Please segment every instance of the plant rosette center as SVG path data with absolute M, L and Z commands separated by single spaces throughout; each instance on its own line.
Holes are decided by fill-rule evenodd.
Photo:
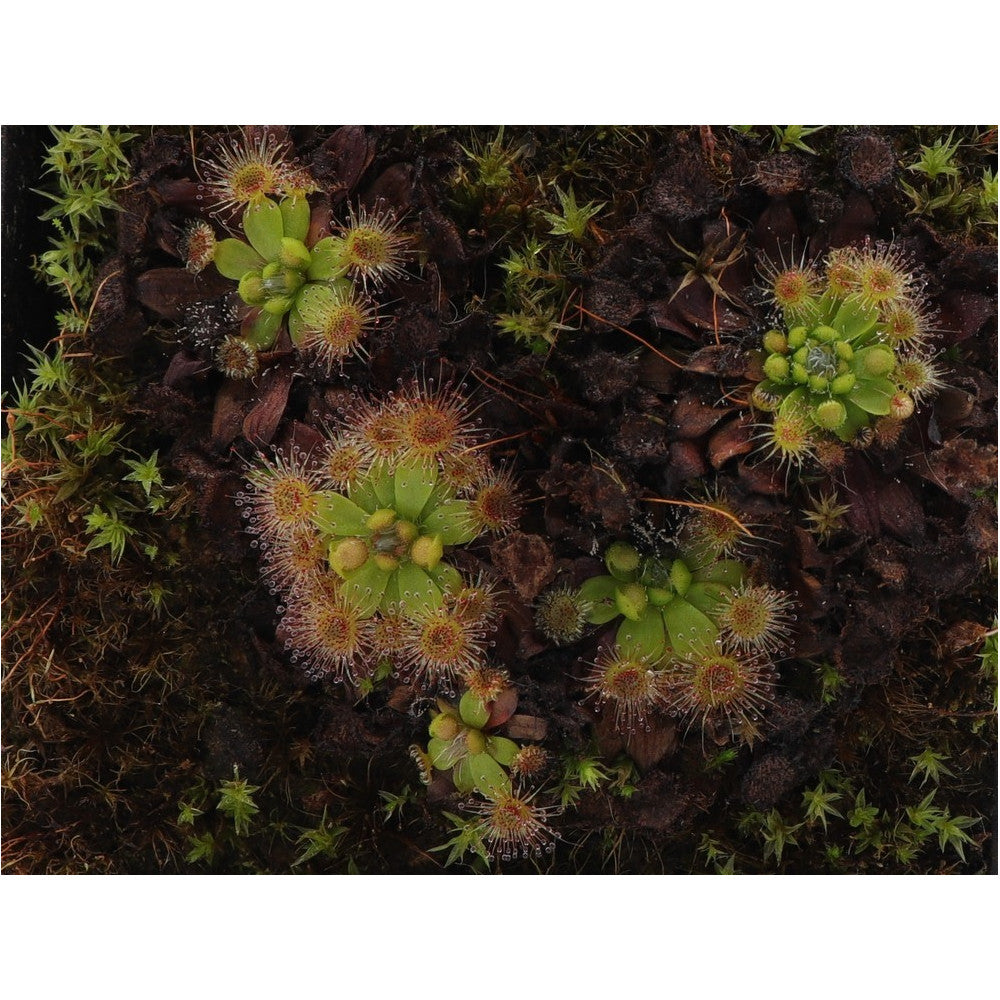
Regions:
M 439 480 L 439 469 L 415 458 L 394 468 L 383 462 L 347 490 L 347 495 L 333 491 L 317 491 L 313 521 L 327 545 L 329 566 L 344 582 L 346 599 L 365 616 L 401 608 L 410 613 L 441 608 L 446 593 L 457 591 L 463 585 L 458 571 L 444 560 L 446 548 L 470 542 L 481 532 L 469 514 L 469 501 L 456 499 L 453 490 Z

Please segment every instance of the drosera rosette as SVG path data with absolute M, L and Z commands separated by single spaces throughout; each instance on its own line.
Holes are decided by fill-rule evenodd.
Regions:
M 390 209 L 380 204 L 372 210 L 349 208 L 349 220 L 331 236 L 314 217 L 307 196 L 319 189 L 307 171 L 293 160 L 290 143 L 264 131 L 243 131 L 238 139 L 217 143 L 215 156 L 200 161 L 207 201 L 216 220 L 230 221 L 234 234 L 218 239 L 211 223 L 201 220 L 189 225 L 178 244 L 189 270 L 198 273 L 213 262 L 219 274 L 237 283 L 239 297 L 246 308 L 239 336 L 226 339 L 240 342 L 246 355 L 273 351 L 284 324 L 295 350 L 329 376 L 351 357 L 364 354 L 363 339 L 379 320 L 372 296 L 390 280 L 404 277 L 412 241 Z M 217 351 L 217 367 L 231 378 L 253 378 L 258 368 L 229 342 Z
M 760 434 L 765 452 L 787 466 L 799 465 L 815 455 L 821 442 L 866 443 L 871 437 L 869 430 L 881 419 L 904 420 L 912 414 L 917 403 L 933 394 L 940 385 L 939 374 L 928 358 L 932 334 L 921 280 L 903 254 L 892 245 L 866 244 L 862 247 L 834 250 L 827 257 L 825 271 L 804 262 L 767 270 L 769 296 L 781 314 L 782 324 L 763 335 L 763 380 L 754 388 L 751 399 L 755 408 L 771 415 Z
M 491 533 L 501 534 L 506 524 L 487 524 L 475 510 L 480 491 L 495 489 L 497 477 L 488 461 L 479 462 L 480 482 L 466 482 L 463 495 L 442 474 L 451 457 L 481 446 L 482 432 L 470 417 L 468 404 L 457 388 L 413 383 L 377 403 L 362 400 L 348 409 L 322 449 L 260 463 L 249 472 L 247 492 L 238 497 L 262 551 L 264 578 L 287 599 L 294 624 L 317 609 L 300 597 L 302 591 L 320 588 L 350 610 L 362 624 L 357 657 L 390 661 L 394 670 L 417 684 L 449 690 L 481 666 L 500 615 L 498 592 L 485 578 L 467 580 L 448 559 L 451 550 Z M 309 663 L 319 658 L 323 675 L 333 674 L 330 657 L 304 638 L 288 647 Z M 338 672 L 349 677 L 351 672 L 344 656 Z
M 754 712 L 767 698 L 757 694 L 774 682 L 773 658 L 789 647 L 794 622 L 793 603 L 787 594 L 766 584 L 752 581 L 749 567 L 734 556 L 738 549 L 717 509 L 704 504 L 681 526 L 674 556 L 644 555 L 624 541 L 611 544 L 604 555 L 608 573 L 587 579 L 576 594 L 589 608 L 587 622 L 604 626 L 621 618 L 613 642 L 602 649 L 581 680 L 597 711 L 608 705 L 614 712 L 616 729 L 625 734 L 649 728 L 654 713 L 678 714 L 711 725 L 723 720 L 736 737 L 753 738 Z M 728 689 L 750 691 L 743 712 L 739 697 L 698 703 L 679 697 L 687 683 L 699 692 L 722 687 L 723 667 L 708 672 L 705 684 L 696 679 L 708 664 L 731 666 L 735 677 Z M 740 688 L 741 669 L 761 681 Z
M 507 721 L 517 698 L 500 701 L 484 701 L 471 691 L 466 691 L 456 706 L 439 697 L 429 725 L 430 739 L 425 752 L 433 771 L 447 772 L 457 791 L 464 794 L 476 790 L 488 797 L 512 789 L 509 771 L 521 749 L 517 743 L 492 731 Z

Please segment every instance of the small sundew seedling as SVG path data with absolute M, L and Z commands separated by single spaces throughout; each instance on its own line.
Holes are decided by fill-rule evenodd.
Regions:
M 811 507 L 804 512 L 807 522 L 807 530 L 814 534 L 819 542 L 828 542 L 843 525 L 843 519 L 850 509 L 850 504 L 840 504 L 838 495 L 834 492 L 821 492 L 820 496 L 811 500 Z
M 431 765 L 436 770 L 450 772 L 452 781 L 459 792 L 467 793 L 475 789 L 487 797 L 511 793 L 511 781 L 507 771 L 521 748 L 511 740 L 488 731 L 491 703 L 483 701 L 470 691 L 465 691 L 457 706 L 438 698 L 438 711 L 433 713 L 429 728 L 430 739 L 426 752 Z
M 879 244 L 831 251 L 824 276 L 806 279 L 800 268 L 767 270 L 770 297 L 782 315 L 783 325 L 767 332 L 762 340 L 764 380 L 753 390 L 752 403 L 771 416 L 760 433 L 765 453 L 787 467 L 800 466 L 815 455 L 819 441 L 865 444 L 878 418 L 908 419 L 918 402 L 932 394 L 941 385 L 932 367 L 921 373 L 913 359 L 925 361 L 931 334 L 920 280 L 906 257 L 895 246 Z M 800 294 L 792 296 L 786 287 L 793 284 Z
M 215 360 L 216 368 L 228 378 L 239 381 L 254 378 L 260 371 L 260 364 L 256 349 L 244 338 L 230 335 L 226 335 L 219 344 L 215 353 Z

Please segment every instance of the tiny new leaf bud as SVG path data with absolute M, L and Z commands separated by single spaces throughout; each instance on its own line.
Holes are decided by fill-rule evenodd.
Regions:
M 856 375 L 852 372 L 847 372 L 834 378 L 831 383 L 830 387 L 832 392 L 837 395 L 843 395 L 849 393 L 854 387 L 856 383 Z
M 682 560 L 678 559 L 672 563 L 670 574 L 671 581 L 678 594 L 683 597 L 686 593 L 692 581 L 692 574 L 690 570 Z
M 311 257 L 309 251 L 301 241 L 286 236 L 281 238 L 281 246 L 280 261 L 285 267 L 303 271 L 308 268 Z
M 347 538 L 330 544 L 329 561 L 331 569 L 342 577 L 363 565 L 368 559 L 369 551 L 365 542 L 359 538 Z
M 443 556 L 444 550 L 440 535 L 433 536 L 421 536 L 414 541 L 410 551 L 410 558 L 417 565 L 427 570 L 434 570 Z
M 622 542 L 614 542 L 605 553 L 605 562 L 609 571 L 615 578 L 625 582 L 630 582 L 635 580 L 640 564 L 640 557 L 638 551 L 632 546 Z
M 454 716 L 442 713 L 436 716 L 431 722 L 429 728 L 429 732 L 432 737 L 444 740 L 452 740 L 458 733 L 461 727 L 459 722 Z
M 827 430 L 835 430 L 843 424 L 846 418 L 846 409 L 841 401 L 834 399 L 829 399 L 818 405 L 815 410 L 815 417 L 817 424 Z
M 801 326 L 797 326 L 790 330 L 787 337 L 787 344 L 789 349 L 794 350 L 798 349 L 804 346 L 806 342 L 807 332 L 805 327 Z
M 788 340 L 784 334 L 777 330 L 770 330 L 764 335 L 763 342 L 765 350 L 773 354 L 786 354 L 789 348 Z
M 639 620 L 646 608 L 648 601 L 646 590 L 640 583 L 628 583 L 616 588 L 615 599 L 618 610 L 627 618 L 634 621 Z
M 826 325 L 819 325 L 813 331 L 813 337 L 822 342 L 831 343 L 837 340 L 839 333 L 833 328 Z
M 789 370 L 789 363 L 787 358 L 783 354 L 777 353 L 773 353 L 765 361 L 763 367 L 765 373 L 770 380 L 777 382 L 782 382 L 788 378 Z

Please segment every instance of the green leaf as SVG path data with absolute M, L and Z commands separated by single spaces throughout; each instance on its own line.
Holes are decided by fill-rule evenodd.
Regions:
M 448 770 L 465 756 L 465 744 L 464 739 L 455 739 L 447 740 L 432 736 L 428 744 L 428 755 L 433 766 L 440 770 Z
M 878 316 L 877 311 L 874 307 L 865 305 L 858 297 L 851 295 L 844 300 L 836 314 L 831 326 L 841 332 L 846 340 L 851 341 L 861 338 L 875 328 Z
M 216 267 L 221 275 L 232 280 L 239 281 L 250 272 L 258 271 L 267 263 L 253 248 L 243 241 L 232 238 L 228 238 L 220 241 L 216 245 L 213 260 Z
M 261 310 L 252 322 L 245 335 L 245 339 L 259 351 L 268 350 L 273 347 L 283 320 L 282 315 Z
M 685 600 L 699 610 L 710 616 L 718 610 L 725 596 L 731 588 L 724 583 L 693 583 L 684 596 Z
M 599 625 L 604 624 L 616 618 L 620 614 L 615 598 L 618 581 L 613 577 L 605 575 L 591 578 L 584 582 L 579 591 L 580 599 L 590 603 L 591 609 L 587 616 L 587 621 L 591 624 Z
M 695 571 L 692 576 L 693 583 L 715 583 L 722 584 L 732 587 L 738 586 L 743 581 L 745 570 L 744 564 L 735 560 L 721 560 L 710 565 Z
M 877 415 L 887 415 L 890 411 L 890 400 L 896 388 L 886 379 L 869 379 L 864 381 L 859 381 L 846 397 L 849 401 L 867 413 Z
M 345 598 L 358 612 L 361 617 L 366 618 L 371 616 L 379 606 L 383 594 L 386 589 L 391 574 L 379 568 L 373 561 L 369 560 L 356 570 L 350 573 L 343 589 Z
M 319 500 L 312 520 L 324 534 L 342 537 L 349 536 L 364 536 L 368 534 L 367 523 L 369 514 L 345 496 L 332 492 L 319 493 Z
M 278 260 L 282 247 L 281 241 L 284 234 L 282 214 L 277 204 L 267 198 L 248 206 L 244 213 L 243 220 L 244 231 L 252 247 L 268 262 Z
M 641 657 L 652 663 L 659 661 L 666 653 L 666 636 L 663 616 L 660 609 L 652 606 L 646 608 L 639 620 L 635 621 L 625 620 L 619 628 L 617 635 L 617 643 L 627 655 Z
M 370 472 L 368 478 L 378 502 L 379 508 L 392 509 L 395 502 L 395 494 L 394 479 L 392 470 L 386 463 L 380 463 Z
M 427 467 L 419 460 L 413 460 L 407 463 L 401 463 L 396 469 L 394 477 L 395 510 L 400 517 L 411 522 L 417 522 L 437 482 L 437 465 Z
M 439 588 L 444 593 L 455 593 L 464 586 L 464 581 L 460 573 L 452 566 L 442 561 L 432 570 L 427 571 L 430 578 Z
M 463 694 L 459 704 L 459 713 L 463 722 L 469 727 L 480 730 L 484 727 L 489 718 L 490 712 L 483 701 L 469 690 Z
M 348 488 L 347 496 L 356 504 L 370 514 L 384 505 L 380 503 L 373 486 L 371 475 L 360 479 Z
M 471 766 L 471 761 L 469 757 L 465 757 L 455 766 L 452 775 L 452 780 L 457 790 L 462 793 L 467 793 L 472 791 L 474 783 Z
M 682 656 L 694 650 L 701 650 L 712 645 L 719 634 L 716 626 L 706 615 L 684 599 L 676 597 L 662 609 L 665 623 L 671 646 L 678 655 Z
M 306 273 L 309 281 L 330 281 L 346 274 L 347 266 L 342 263 L 343 249 L 343 240 L 336 237 L 327 237 L 317 242 L 311 249 L 311 263 Z
M 489 736 L 486 741 L 486 751 L 496 762 L 505 767 L 510 767 L 520 750 L 518 744 L 508 738 L 496 736 Z
M 487 753 L 471 755 L 469 762 L 475 787 L 486 797 L 492 800 L 511 793 L 511 784 L 509 776 L 499 764 Z
M 283 198 L 279 205 L 279 209 L 282 217 L 283 235 L 297 240 L 304 243 L 308 234 L 310 222 L 311 211 L 307 200 L 304 196 Z
M 441 591 L 423 569 L 411 562 L 404 562 L 396 570 L 400 604 L 409 618 L 421 609 L 435 609 L 440 606 L 442 598 Z
M 421 525 L 422 532 L 429 535 L 440 535 L 443 545 L 461 545 L 472 541 L 480 534 L 480 530 L 473 522 L 469 514 L 469 502 L 462 500 L 452 500 L 442 504 L 425 516 Z

